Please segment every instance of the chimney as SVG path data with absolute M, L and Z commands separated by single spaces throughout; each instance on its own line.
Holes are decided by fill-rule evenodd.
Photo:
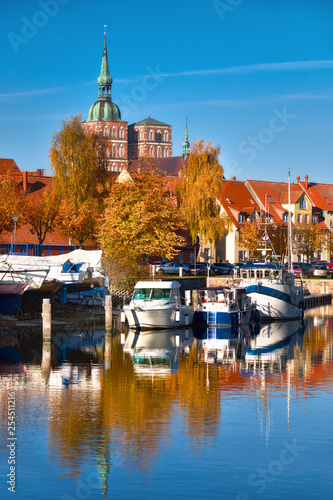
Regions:
M 45 169 L 37 169 L 36 174 L 39 178 L 39 176 L 41 177 L 45 176 Z
M 297 183 L 298 185 L 300 181 L 300 177 L 298 174 L 297 179 Z
M 305 186 L 307 190 L 308 188 L 308 177 L 310 176 L 306 175 L 305 176 Z
M 231 179 L 233 181 L 237 180 L 236 179 L 236 176 L 232 176 Z
M 22 174 L 22 183 L 24 192 L 27 193 L 28 189 L 28 173 L 27 171 L 23 171 Z

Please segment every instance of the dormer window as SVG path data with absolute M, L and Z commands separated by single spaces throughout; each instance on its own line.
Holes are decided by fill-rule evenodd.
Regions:
M 245 214 L 243 213 L 239 213 L 238 217 L 238 221 L 239 223 L 244 224 L 245 222 Z
M 304 198 L 300 201 L 299 208 L 300 206 L 300 210 L 307 210 L 307 202 L 305 198 Z

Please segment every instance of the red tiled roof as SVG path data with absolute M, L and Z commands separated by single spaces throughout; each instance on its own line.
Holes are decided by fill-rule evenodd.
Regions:
M 156 166 L 156 170 L 165 175 L 169 176 L 178 177 L 183 165 L 183 160 L 182 156 L 173 157 L 154 159 L 145 159 L 144 162 L 149 165 Z M 138 160 L 131 160 L 129 163 L 129 172 L 134 171 L 132 170 L 142 165 L 143 161 L 142 158 Z
M 13 159 L 6 159 L 0 158 L 0 175 L 4 175 L 10 172 L 13 174 L 21 174 L 21 172 L 19 168 Z
M 306 183 L 300 181 L 299 186 L 306 192 L 312 202 L 314 206 L 321 208 L 322 210 L 333 211 L 333 185 L 327 184 L 308 183 L 308 187 L 306 189 Z
M 238 222 L 238 217 L 239 213 L 243 213 L 250 217 L 254 211 L 260 212 L 259 207 L 243 181 L 235 181 L 223 180 L 221 193 L 219 197 L 219 201 L 226 212 L 230 216 L 234 226 L 238 228 L 244 225 Z

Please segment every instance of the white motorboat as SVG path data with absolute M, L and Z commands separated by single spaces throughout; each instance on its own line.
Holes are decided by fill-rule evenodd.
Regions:
M 176 281 L 139 281 L 135 286 L 133 295 L 129 305 L 124 305 L 124 310 L 130 328 L 145 329 L 153 329 L 176 328 L 184 326 L 191 325 L 193 321 L 194 311 L 193 306 L 183 304 L 180 297 L 180 284 Z
M 264 321 L 297 319 L 302 317 L 305 308 L 304 293 L 304 287 L 301 281 L 297 282 L 297 278 L 283 266 L 271 264 L 247 264 L 240 269 L 241 279 L 240 286 L 244 287 L 248 296 L 249 296 L 259 312 L 262 320 Z

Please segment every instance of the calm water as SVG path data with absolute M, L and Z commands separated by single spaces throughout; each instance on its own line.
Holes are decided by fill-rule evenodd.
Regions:
M 129 334 L 123 346 L 120 335 L 106 336 L 104 330 L 54 335 L 51 347 L 41 343 L 40 337 L 0 338 L 1 366 L 0 498 L 33 499 L 201 499 L 332 499 L 333 433 L 333 345 L 332 340 L 333 308 L 327 306 L 307 312 L 304 325 L 294 322 L 265 326 L 254 332 L 249 329 L 240 331 L 220 330 Z M 15 426 L 7 424 L 7 413 L 15 403 Z M 11 479 L 15 487 L 15 496 L 9 489 L 10 460 L 14 459 Z

